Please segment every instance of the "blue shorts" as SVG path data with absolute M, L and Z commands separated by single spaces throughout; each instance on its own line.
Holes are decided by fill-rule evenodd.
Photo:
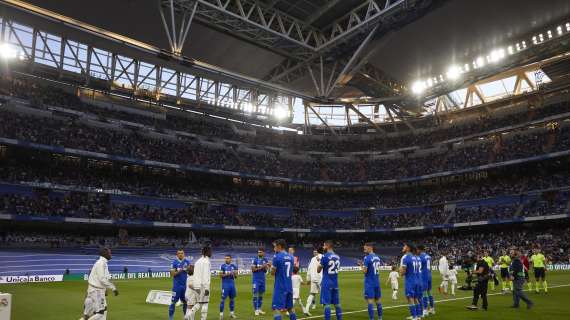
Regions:
M 172 290 L 172 298 L 171 303 L 176 303 L 180 300 L 184 304 L 186 304 L 186 298 L 185 296 L 186 288 L 185 286 L 183 287 L 173 287 Z
M 432 289 L 432 281 L 431 277 L 427 279 L 425 279 L 423 280 L 423 284 L 422 288 L 424 292 L 433 290 Z
M 410 282 L 408 280 L 405 284 L 405 296 L 408 298 L 416 298 L 421 297 L 423 293 L 422 290 L 422 286 L 415 281 Z
M 337 305 L 340 303 L 339 298 L 339 289 L 337 288 L 329 288 L 323 287 L 320 294 L 320 302 L 322 305 L 326 305 L 330 304 Z
M 273 293 L 272 304 L 272 309 L 275 310 L 288 310 L 293 308 L 293 293 L 291 292 L 275 292 Z
M 415 288 L 415 298 L 421 299 L 423 296 L 424 289 L 422 284 L 420 283 L 422 282 L 417 282 Z
M 230 299 L 234 299 L 235 298 L 237 293 L 236 290 L 235 286 L 231 286 L 229 287 L 222 287 L 222 300 L 223 300 L 229 297 Z
M 365 286 L 364 291 L 364 298 L 367 299 L 380 299 L 381 297 L 381 290 L 380 286 Z
M 258 281 L 260 282 L 253 282 L 252 288 L 253 290 L 253 294 L 262 294 L 266 292 L 265 282 Z

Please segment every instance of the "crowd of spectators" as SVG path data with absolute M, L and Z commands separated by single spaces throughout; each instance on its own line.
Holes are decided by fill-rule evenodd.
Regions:
M 145 125 L 153 128 L 160 132 L 175 130 L 206 136 L 260 145 L 279 147 L 286 149 L 312 151 L 331 152 L 335 153 L 341 150 L 345 152 L 370 151 L 383 151 L 414 146 L 427 147 L 439 142 L 455 138 L 468 136 L 508 126 L 521 124 L 559 114 L 570 112 L 570 102 L 563 102 L 538 108 L 532 107 L 522 107 L 515 112 L 496 117 L 483 113 L 469 121 L 435 121 L 432 116 L 412 121 L 416 128 L 429 130 L 418 134 L 409 130 L 404 125 L 397 136 L 381 136 L 369 135 L 365 140 L 353 135 L 346 139 L 314 139 L 309 136 L 281 133 L 274 130 L 244 125 L 240 126 L 247 133 L 241 134 L 230 126 L 239 126 L 237 122 L 231 124 L 211 118 L 184 117 L 161 113 L 159 108 L 145 115 L 96 106 L 83 101 L 76 96 L 52 87 L 39 85 L 35 82 L 23 79 L 9 80 L 0 80 L 0 93 L 30 100 L 33 106 L 47 108 L 52 106 L 72 109 L 94 115 L 101 121 L 121 120 Z M 390 132 L 394 126 L 385 126 L 384 130 Z
M 442 205 L 424 208 L 420 211 L 415 208 L 401 208 L 396 212 L 392 213 L 370 210 L 361 210 L 334 215 L 329 212 L 294 210 L 279 212 L 252 207 L 245 211 L 229 205 L 198 203 L 186 204 L 181 202 L 169 207 L 167 203 L 141 204 L 136 200 L 124 201 L 114 201 L 108 194 L 75 192 L 53 192 L 43 189 L 31 194 L 13 194 L 5 193 L 0 195 L 0 212 L 5 214 L 96 219 L 108 219 L 118 221 L 148 221 L 206 225 L 249 226 L 276 228 L 309 228 L 318 230 L 345 229 L 386 229 L 429 226 L 465 222 L 514 219 L 524 217 L 549 215 L 567 213 L 570 196 L 568 191 L 547 191 L 538 196 L 521 196 L 520 200 L 501 205 L 472 204 L 458 208 L 447 209 Z
M 373 236 L 368 236 L 367 241 L 374 241 L 379 252 L 395 252 L 393 256 L 380 257 L 389 264 L 397 264 L 399 260 L 397 253 L 403 243 L 412 242 L 425 245 L 427 250 L 436 262 L 444 254 L 451 263 L 461 264 L 464 259 L 472 254 L 481 253 L 488 251 L 492 257 L 498 258 L 504 251 L 513 246 L 521 248 L 524 253 L 529 253 L 534 247 L 540 247 L 550 263 L 559 263 L 566 264 L 570 263 L 570 228 L 563 226 L 546 229 L 508 229 L 477 232 L 476 231 L 458 232 L 448 234 L 424 235 L 419 238 L 413 238 L 393 236 L 389 239 L 380 239 Z M 130 237 L 132 241 L 122 244 L 118 237 L 112 236 L 103 236 L 86 233 L 82 234 L 61 232 L 53 233 L 24 232 L 20 231 L 0 234 L 0 247 L 14 246 L 63 247 L 79 247 L 104 245 L 112 247 L 135 246 L 151 248 L 168 247 L 175 248 L 208 244 L 228 250 L 232 248 L 270 246 L 270 239 L 257 238 L 232 238 L 221 240 L 200 239 L 199 244 L 189 241 L 187 236 L 160 235 L 142 234 Z M 363 239 L 346 240 L 338 239 L 336 246 L 339 252 L 360 252 Z M 315 240 L 314 246 L 322 243 Z M 295 245 L 295 240 L 290 242 Z M 300 248 L 305 247 L 300 243 Z
M 492 135 L 471 144 L 459 147 L 452 147 L 425 155 L 403 154 L 402 158 L 390 159 L 363 159 L 358 162 L 358 171 L 353 162 L 336 162 L 317 160 L 308 162 L 282 158 L 277 154 L 269 153 L 261 155 L 235 151 L 231 145 L 221 149 L 211 148 L 194 140 L 179 136 L 172 139 L 152 137 L 138 131 L 105 129 L 94 127 L 80 121 L 70 119 L 64 120 L 21 115 L 9 112 L 0 112 L 0 120 L 3 124 L 0 128 L 0 137 L 9 138 L 55 146 L 59 146 L 146 160 L 152 160 L 208 169 L 216 169 L 260 175 L 309 180 L 358 181 L 394 179 L 419 176 L 444 171 L 468 168 L 495 162 L 517 159 L 570 149 L 570 128 L 561 128 L 557 130 L 542 130 L 518 134 L 503 142 L 502 138 Z
M 381 208 L 389 208 L 439 205 L 453 201 L 488 198 L 503 195 L 518 195 L 533 191 L 570 186 L 570 169 L 563 165 L 560 169 L 543 170 L 527 166 L 519 168 L 518 172 L 479 180 L 470 180 L 417 187 L 392 186 L 377 190 L 346 190 L 316 191 L 285 189 L 281 187 L 249 186 L 229 182 L 221 183 L 207 177 L 197 178 L 176 172 L 172 175 L 165 175 L 140 172 L 124 173 L 123 171 L 96 167 L 88 168 L 71 166 L 67 163 L 61 164 L 57 161 L 23 163 L 17 160 L 9 160 L 0 163 L 0 182 L 48 188 L 57 188 L 69 190 L 115 194 L 127 194 L 193 201 L 205 201 L 236 205 L 248 205 L 286 207 L 301 209 Z

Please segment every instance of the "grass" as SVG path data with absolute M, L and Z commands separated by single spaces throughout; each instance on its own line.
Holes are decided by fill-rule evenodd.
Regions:
M 465 310 L 465 306 L 470 303 L 471 292 L 458 290 L 455 299 L 445 297 L 434 291 L 437 314 L 432 319 L 494 319 L 513 320 L 528 319 L 537 320 L 568 319 L 570 312 L 570 272 L 549 272 L 548 277 L 550 289 L 548 294 L 528 293 L 535 303 L 535 308 L 527 312 L 524 305 L 518 311 L 508 308 L 512 303 L 511 295 L 500 295 L 490 291 L 490 308 L 488 312 L 480 311 L 474 312 Z M 39 319 L 45 320 L 78 319 L 81 315 L 86 286 L 86 282 L 71 282 L 5 285 L 0 286 L 0 291 L 13 294 L 12 319 L 16 320 Z M 139 320 L 150 319 L 167 319 L 167 306 L 146 304 L 145 300 L 149 289 L 170 290 L 171 279 L 144 279 L 146 280 L 114 281 L 121 294 L 117 297 L 108 295 L 109 313 L 107 319 L 114 320 L 135 319 Z M 363 276 L 355 272 L 340 273 L 341 304 L 345 313 L 344 319 L 367 320 L 366 305 L 362 297 Z M 243 276 L 237 280 L 238 296 L 236 302 L 236 313 L 240 319 L 272 319 L 270 307 L 273 281 L 268 277 L 268 291 L 264 298 L 264 310 L 268 314 L 260 317 L 253 317 L 250 276 Z M 384 310 L 384 319 L 405 319 L 408 315 L 402 290 L 399 293 L 399 299 L 395 301 L 391 299 L 391 293 L 385 282 L 388 273 L 381 273 Z M 213 294 L 210 306 L 208 319 L 218 319 L 218 312 L 220 296 L 220 280 L 215 278 L 212 287 Z M 322 319 L 322 310 L 318 307 L 312 313 L 311 319 Z M 306 301 L 309 286 L 303 286 L 301 290 L 302 300 Z M 434 288 L 440 283 L 439 275 L 434 274 Z M 181 308 L 177 308 L 175 319 L 182 319 Z M 299 319 L 306 319 L 296 307 Z

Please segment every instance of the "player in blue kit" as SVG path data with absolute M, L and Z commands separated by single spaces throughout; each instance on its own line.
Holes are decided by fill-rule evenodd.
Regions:
M 325 320 L 331 320 L 331 304 L 335 306 L 336 317 L 338 320 L 342 320 L 342 311 L 339 297 L 338 274 L 340 267 L 340 257 L 333 252 L 333 243 L 330 239 L 324 242 L 323 248 L 325 253 L 321 259 L 320 264 L 317 269 L 318 273 L 322 271 L 323 275 L 321 287 L 321 304 L 324 305 L 324 316 Z
M 378 319 L 382 320 L 382 315 L 381 292 L 379 275 L 381 263 L 380 259 L 374 252 L 374 247 L 372 243 L 366 243 L 364 246 L 364 251 L 366 255 L 361 265 L 361 269 L 364 274 L 364 297 L 368 304 L 368 308 L 369 320 L 375 320 L 374 304 L 376 304 Z
M 282 313 L 289 312 L 289 320 L 296 320 L 297 318 L 293 306 L 292 274 L 294 266 L 294 258 L 285 251 L 287 247 L 286 241 L 283 239 L 279 239 L 274 242 L 274 247 L 275 255 L 272 262 L 271 273 L 275 278 L 272 306 L 274 316 L 274 320 L 282 320 Z
M 421 304 L 420 306 L 419 300 L 421 297 L 421 286 L 419 282 L 421 273 L 421 260 L 414 254 L 416 250 L 415 246 L 412 244 L 405 244 L 402 250 L 404 255 L 401 259 L 400 270 L 400 274 L 405 280 L 405 293 L 409 306 L 410 313 L 413 320 L 421 319 L 422 315 Z
M 172 294 L 172 298 L 171 303 L 169 307 L 169 319 L 172 320 L 174 315 L 176 303 L 180 300 L 182 302 L 183 314 L 185 316 L 187 309 L 187 302 L 185 297 L 186 291 L 187 273 L 187 269 L 190 264 L 190 262 L 186 259 L 184 250 L 179 249 L 176 254 L 176 259 L 174 259 L 171 265 L 170 273 L 173 280 Z
M 231 255 L 225 255 L 225 263 L 221 265 L 220 270 L 220 276 L 222 280 L 222 293 L 220 305 L 220 320 L 222 320 L 224 312 L 225 301 L 228 297 L 230 300 L 229 306 L 230 312 L 230 317 L 233 319 L 237 318 L 234 312 L 235 306 L 235 299 L 237 294 L 235 284 L 235 278 L 237 278 L 238 272 L 238 267 L 232 263 L 232 259 Z
M 431 257 L 429 254 L 425 252 L 426 248 L 422 245 L 419 245 L 417 248 L 422 267 L 422 271 L 421 275 L 422 283 L 423 295 L 421 303 L 423 307 L 423 316 L 425 317 L 431 314 L 435 314 L 435 304 L 432 293 L 432 286 Z
M 262 310 L 263 295 L 266 290 L 266 274 L 269 267 L 269 262 L 267 258 L 265 258 L 265 248 L 259 248 L 257 256 L 253 259 L 251 268 L 253 276 L 252 275 L 253 295 L 253 305 L 256 317 L 257 316 L 266 314 Z

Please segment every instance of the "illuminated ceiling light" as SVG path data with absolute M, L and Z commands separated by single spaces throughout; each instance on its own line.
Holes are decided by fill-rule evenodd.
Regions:
M 446 74 L 447 78 L 451 80 L 455 80 L 458 79 L 461 74 L 461 69 L 457 66 L 451 66 L 448 70 Z
M 14 59 L 18 56 L 18 52 L 11 44 L 7 43 L 3 43 L 1 44 L 0 45 L 0 57 L 4 59 Z
M 570 23 L 566 23 L 565 27 L 566 25 L 566 30 L 569 31 L 570 31 Z
M 470 67 L 469 64 L 466 63 L 464 66 L 464 70 L 465 72 L 469 72 L 470 71 Z
M 439 80 L 443 82 L 444 80 L 444 78 L 442 74 L 439 75 Z
M 537 38 L 538 37 L 534 36 L 532 38 L 533 44 L 537 44 L 538 43 Z
M 485 60 L 482 56 L 478 57 L 475 61 L 476 67 L 479 68 L 484 66 L 485 64 Z
M 563 31 L 562 26 L 558 26 L 557 29 L 557 31 L 558 35 L 562 35 L 563 33 Z
M 426 87 L 424 83 L 425 82 L 419 81 L 415 81 L 417 82 L 414 82 L 411 88 L 413 93 L 417 95 L 419 95 L 425 91 Z
M 277 107 L 274 111 L 274 116 L 278 119 L 283 119 L 287 118 L 289 114 L 287 109 L 285 107 L 279 106 L 281 107 Z
M 541 34 L 539 34 L 539 37 L 538 35 L 540 42 L 542 42 L 544 41 L 544 36 L 541 32 Z
M 514 49 L 512 45 L 510 47 L 509 45 L 507 50 L 509 54 L 510 55 L 514 54 Z
M 488 61 L 491 62 L 497 62 L 505 57 L 505 53 L 504 49 L 496 49 L 495 51 L 494 49 L 488 57 Z
M 552 31 L 550 30 L 547 31 L 548 38 L 552 38 Z
M 432 79 L 431 78 L 426 81 L 427 87 L 430 87 L 434 84 Z

